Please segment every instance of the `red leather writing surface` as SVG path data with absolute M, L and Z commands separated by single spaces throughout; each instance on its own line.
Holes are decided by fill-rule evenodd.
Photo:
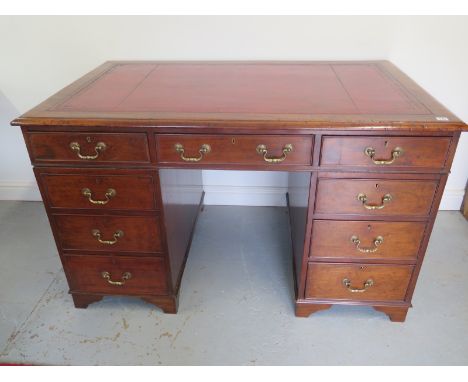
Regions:
M 152 112 L 277 114 L 391 114 L 412 115 L 431 114 L 424 106 L 410 95 L 397 81 L 386 74 L 376 65 L 372 63 L 347 64 L 315 63 L 277 65 L 273 64 L 232 64 L 124 63 L 115 66 L 63 103 L 56 106 L 53 110 L 60 111 L 106 112 Z

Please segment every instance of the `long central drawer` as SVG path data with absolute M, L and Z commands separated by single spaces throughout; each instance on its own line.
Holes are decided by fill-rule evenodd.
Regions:
M 191 164 L 201 163 L 206 164 L 230 164 L 279 166 L 296 165 L 310 166 L 312 162 L 313 140 L 312 136 L 256 135 L 239 135 L 241 136 L 188 134 L 182 135 L 165 135 L 156 136 L 157 143 L 158 163 L 180 164 L 184 163 Z

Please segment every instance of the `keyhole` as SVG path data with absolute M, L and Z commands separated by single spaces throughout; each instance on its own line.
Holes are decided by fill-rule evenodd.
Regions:
M 92 137 L 88 136 L 87 135 L 86 140 L 88 143 L 91 143 L 91 138 Z
M 379 188 L 379 184 L 375 184 L 375 188 L 378 189 Z
M 389 146 L 388 145 L 388 143 L 387 139 L 384 143 L 385 147 Z
M 370 224 L 367 226 L 368 231 L 371 231 L 372 228 Z
M 232 144 L 235 144 L 235 138 L 231 138 L 233 139 L 231 140 Z
M 365 266 L 360 266 L 359 268 L 360 270 L 364 270 L 365 268 Z

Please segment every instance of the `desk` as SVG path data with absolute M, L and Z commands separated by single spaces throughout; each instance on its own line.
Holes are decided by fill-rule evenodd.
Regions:
M 165 313 L 176 313 L 180 285 L 196 219 L 203 204 L 202 169 L 287 171 L 289 175 L 288 200 L 296 294 L 296 316 L 305 316 L 334 304 L 367 305 L 384 312 L 394 321 L 404 321 L 408 310 L 460 134 L 467 126 L 453 115 L 389 62 L 107 62 L 11 123 L 21 127 L 75 305 L 83 308 L 107 295 L 125 295 L 139 297 L 160 307 Z

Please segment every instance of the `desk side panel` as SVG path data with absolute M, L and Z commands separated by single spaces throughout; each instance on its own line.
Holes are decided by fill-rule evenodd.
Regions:
M 291 238 L 292 242 L 293 256 L 293 261 L 296 283 L 295 288 L 297 293 L 301 272 L 301 267 L 303 260 L 303 256 L 306 244 L 306 234 L 307 232 L 306 227 L 307 223 L 309 198 L 310 192 L 311 176 L 311 172 L 290 172 L 288 179 L 288 200 L 290 219 Z
M 190 246 L 194 228 L 203 197 L 202 171 L 195 169 L 186 170 L 180 169 L 159 169 L 161 193 L 162 197 L 164 222 L 171 272 L 173 291 L 177 294 Z

